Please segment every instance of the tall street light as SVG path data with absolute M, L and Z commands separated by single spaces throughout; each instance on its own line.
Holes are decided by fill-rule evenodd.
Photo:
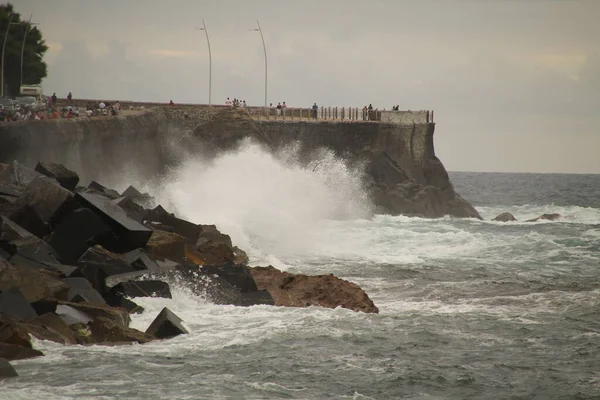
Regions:
M 199 30 L 203 30 L 205 33 L 208 47 L 209 57 L 209 109 L 211 106 L 211 101 L 212 79 L 212 61 L 211 50 L 208 32 L 205 24 L 204 20 L 202 20 L 203 26 L 202 28 L 196 28 Z
M 12 21 L 15 14 L 11 12 L 5 34 L 2 49 L 1 71 L 0 82 L 0 97 L 4 97 L 4 70 L 5 50 L 6 44 L 9 32 L 10 26 L 13 25 L 22 25 L 19 23 L 13 23 Z
M 30 31 L 33 25 L 37 25 L 37 23 L 32 22 L 32 20 L 33 14 L 31 14 L 29 19 L 26 23 L 24 36 L 22 45 L 21 54 L 21 68 L 20 85 L 23 86 L 24 68 L 24 51 L 28 32 Z
M 263 46 L 265 61 L 265 97 L 264 104 L 266 109 L 267 105 L 267 56 L 266 47 L 263 34 L 258 20 L 257 19 L 257 24 L 258 28 L 250 29 L 253 31 L 258 31 L 260 34 Z

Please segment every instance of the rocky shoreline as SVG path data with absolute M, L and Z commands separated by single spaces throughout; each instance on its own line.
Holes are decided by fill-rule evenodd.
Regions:
M 356 311 L 377 313 L 378 309 L 365 292 L 355 284 L 330 275 L 309 276 L 292 274 L 269 267 L 248 267 L 248 256 L 213 225 L 202 225 L 183 220 L 154 203 L 154 199 L 131 186 L 121 193 L 93 181 L 86 187 L 80 187 L 78 174 L 59 164 L 39 163 L 33 169 L 16 162 L 0 165 L 0 377 L 16 376 L 8 361 L 41 356 L 41 352 L 33 348 L 30 337 L 71 345 L 146 343 L 188 333 L 182 320 L 167 308 L 163 309 L 144 332 L 130 328 L 130 314 L 145 312 L 133 299 L 137 297 L 171 297 L 171 285 L 175 282 L 206 298 L 209 302 L 239 306 L 265 305 L 293 307 L 315 306 L 332 308 L 341 307 Z

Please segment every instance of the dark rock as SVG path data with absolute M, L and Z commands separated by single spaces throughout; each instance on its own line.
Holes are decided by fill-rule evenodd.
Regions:
M 0 173 L 0 182 L 6 183 L 20 187 L 25 187 L 29 185 L 32 181 L 36 179 L 45 176 L 30 168 L 23 165 L 16 161 L 13 161 L 8 167 L 3 169 Z
M 181 334 L 186 334 L 189 332 L 182 326 L 182 320 L 171 311 L 165 307 L 159 314 L 145 332 L 160 339 L 172 338 Z
M 58 260 L 56 258 L 56 254 L 52 247 L 42 240 L 37 237 L 32 235 L 23 239 L 18 239 L 7 243 L 5 242 L 0 243 L 0 246 L 11 255 L 10 261 L 16 264 L 21 262 L 21 265 L 28 264 L 29 267 L 37 269 L 48 266 L 59 264 Z M 30 260 L 29 265 L 25 259 Z M 21 258 L 15 256 L 17 255 L 21 256 Z
M 115 248 L 108 249 L 118 252 L 127 252 L 145 246 L 152 235 L 152 231 L 138 222 L 128 217 L 124 210 L 99 194 L 83 192 L 75 194 L 77 199 L 82 205 L 91 209 L 98 214 L 111 229 L 118 240 L 114 244 Z
M 157 271 L 159 267 L 156 261 L 151 259 L 144 251 L 144 249 L 137 249 L 130 252 L 121 255 L 124 260 L 131 265 L 136 269 L 140 270 L 144 270 Z
M 0 292 L 0 314 L 20 320 L 25 320 L 37 317 L 36 312 L 18 288 L 14 287 Z
M 91 333 L 91 341 L 94 343 L 112 343 L 135 342 L 142 344 L 156 339 L 153 335 L 120 325 L 109 319 L 102 317 L 98 317 L 89 325 Z
M 45 177 L 40 177 L 28 184 L 23 195 L 20 197 L 19 202 L 31 206 L 42 221 L 51 225 L 61 220 L 66 214 L 75 209 L 77 205 L 74 199 L 73 193 L 59 185 L 55 180 Z
M 122 194 L 122 196 L 126 196 L 132 199 L 136 203 L 144 208 L 151 208 L 154 202 L 154 198 L 146 193 L 142 193 L 133 186 L 129 186 Z
M 537 222 L 541 220 L 545 220 L 554 221 L 559 219 L 563 217 L 561 215 L 557 213 L 552 213 L 550 214 L 546 213 L 548 214 L 543 214 L 536 218 L 525 221 L 528 222 Z
M 233 246 L 232 251 L 233 249 L 234 259 L 234 264 L 239 265 L 247 265 L 249 261 L 249 258 L 246 252 L 236 246 Z
M 46 163 L 38 162 L 34 170 L 48 177 L 55 179 L 61 186 L 70 191 L 74 191 L 79 181 L 79 177 L 78 174 L 68 169 L 61 164 L 50 163 Z
M 11 361 L 34 358 L 45 355 L 40 351 L 30 348 L 13 345 L 12 344 L 0 343 L 0 358 L 2 358 Z
M 514 216 L 514 215 L 508 212 L 504 212 L 495 217 L 493 220 L 494 221 L 504 222 L 517 221 L 517 220 Z
M 28 348 L 32 348 L 30 337 L 28 331 L 24 329 L 21 323 L 15 319 L 5 316 L 0 315 L 0 343 L 8 344 L 16 346 Z
M 4 182 L 0 182 L 0 194 L 4 197 L 6 201 L 12 202 L 21 196 L 24 192 L 24 188 L 18 186 L 11 183 Z
M 144 308 L 140 306 L 131 300 L 121 296 L 110 296 L 106 298 L 106 302 L 112 307 L 118 307 L 126 309 L 130 314 L 140 314 L 144 312 Z
M 0 358 L 0 379 L 15 377 L 19 376 L 18 375 L 16 371 L 9 362 L 9 361 L 3 358 Z
M 32 302 L 31 305 L 34 309 L 36 311 L 37 315 L 43 315 L 49 313 L 55 313 L 56 309 L 58 305 L 58 300 L 38 300 L 40 301 Z
M 71 303 L 71 305 L 60 304 L 56 307 L 56 314 L 69 326 L 81 324 L 86 325 L 94 319 L 89 315 L 83 311 L 77 309 L 71 306 L 76 303 Z
M 15 204 L 13 208 L 9 214 L 7 214 L 11 220 L 36 236 L 40 238 L 45 237 L 50 231 L 49 225 L 40 217 L 32 206 L 28 204 Z
M 216 265 L 220 265 L 234 262 L 235 258 L 231 238 L 227 235 L 221 233 L 214 226 L 204 225 L 197 241 L 195 249 L 199 253 L 205 264 Z
M 30 334 L 41 340 L 47 340 L 64 344 L 78 344 L 72 330 L 69 326 L 61 317 L 54 313 L 47 313 L 35 318 L 22 325 Z
M 200 233 L 203 229 L 198 225 L 181 219 L 176 217 L 172 214 L 167 212 L 163 207 L 159 205 L 152 210 L 146 210 L 145 220 L 152 222 L 158 222 L 166 226 L 160 229 L 176 233 L 184 237 L 186 243 L 192 244 L 196 244 Z
M 252 292 L 242 293 L 241 300 L 241 306 L 266 305 L 275 305 L 274 300 L 270 293 L 266 290 L 259 290 Z
M 82 303 L 60 302 L 59 306 L 57 309 L 57 314 L 59 314 L 58 308 L 62 306 L 67 306 L 80 312 L 88 316 L 92 319 L 95 319 L 101 317 L 109 319 L 121 326 L 128 327 L 131 321 L 129 313 L 126 309 L 107 306 L 109 305 L 102 305 L 86 303 Z
M 250 272 L 254 278 L 259 289 L 267 289 L 272 296 L 276 306 L 299 307 L 317 306 L 329 308 L 343 307 L 355 311 L 360 311 L 370 313 L 378 313 L 378 309 L 364 291 L 356 284 L 337 278 L 332 274 L 326 275 L 310 276 L 298 274 L 292 274 L 280 271 L 271 266 L 250 268 Z
M 135 202 L 135 200 L 130 197 L 119 197 L 111 202 L 124 210 L 128 217 L 137 222 L 141 224 L 143 223 L 146 212 L 143 207 Z
M 98 193 L 110 199 L 115 199 L 119 197 L 120 197 L 120 195 L 116 190 L 110 189 L 109 189 L 95 181 L 91 181 L 87 188 L 91 190 L 92 191 Z
M 153 297 L 172 298 L 171 292 L 168 284 L 164 282 L 156 280 L 148 280 L 144 281 L 134 281 L 122 282 L 111 288 L 111 292 L 115 295 L 135 298 L 136 297 Z
M 202 271 L 207 274 L 215 274 L 237 288 L 243 293 L 254 292 L 258 290 L 255 280 L 249 270 L 249 267 L 243 265 L 221 266 L 214 266 L 204 265 L 202 267 Z
M 109 231 L 108 225 L 94 211 L 84 208 L 80 208 L 72 212 L 67 216 L 63 220 L 55 229 L 50 236 L 49 243 L 57 252 L 62 263 L 69 264 L 75 264 L 80 256 L 90 247 L 100 243 L 105 236 Z
M 69 289 L 68 285 L 56 278 L 46 271 L 33 270 L 26 267 L 21 267 L 13 265 L 0 261 L 0 291 L 6 290 L 17 287 L 25 298 L 27 303 L 31 303 L 43 300 L 50 300 L 52 299 L 63 300 L 67 299 Z
M 146 246 L 151 256 L 158 259 L 165 259 L 182 260 L 185 256 L 185 239 L 180 235 L 176 233 L 172 233 L 158 230 L 154 230 Z
M 87 279 L 80 277 L 64 278 L 63 280 L 69 287 L 69 289 L 67 301 L 76 303 L 87 302 L 94 304 L 98 304 L 102 305 L 107 303 L 97 290 L 95 290 Z
M 123 190 L 122 196 L 125 196 L 133 198 L 139 197 L 143 197 L 144 195 L 137 189 L 131 185 L 127 187 L 127 188 L 124 192 Z
M 108 251 L 100 246 L 95 246 L 88 249 L 79 259 L 77 263 L 77 270 L 71 274 L 71 277 L 81 276 L 89 280 L 93 288 L 103 295 L 107 293 L 106 280 L 109 276 L 132 272 L 136 271 L 135 267 L 130 265 L 117 255 Z
M 31 233 L 8 218 L 4 216 L 0 216 L 0 241 L 8 242 L 19 239 L 23 239 L 32 235 Z

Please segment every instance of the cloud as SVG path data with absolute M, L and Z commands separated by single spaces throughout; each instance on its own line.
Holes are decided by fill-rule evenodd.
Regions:
M 146 51 L 147 54 L 154 56 L 172 58 L 183 58 L 198 57 L 201 55 L 197 52 L 193 51 L 178 50 L 162 49 L 151 49 Z

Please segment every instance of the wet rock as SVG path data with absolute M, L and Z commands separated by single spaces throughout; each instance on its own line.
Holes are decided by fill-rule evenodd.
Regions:
M 88 249 L 79 259 L 77 263 L 77 270 L 71 274 L 71 277 L 81 276 L 89 280 L 93 288 L 103 295 L 107 293 L 106 280 L 110 276 L 133 272 L 136 272 L 136 267 L 129 264 L 117 255 L 108 251 L 100 246 L 95 246 Z
M 109 231 L 108 225 L 94 211 L 84 208 L 79 208 L 70 213 L 54 230 L 50 236 L 49 241 L 50 246 L 56 250 L 60 262 L 67 264 L 75 264 L 80 256 L 90 247 L 100 243 Z
M 79 177 L 78 174 L 68 169 L 61 164 L 51 163 L 46 163 L 38 162 L 34 170 L 48 177 L 55 179 L 61 186 L 70 191 L 74 191 L 79 181 Z
M 106 298 L 106 302 L 112 307 L 119 307 L 127 310 L 131 314 L 140 314 L 144 312 L 144 308 L 140 306 L 136 303 L 131 300 L 121 296 L 117 295 L 118 296 L 110 296 Z
M 165 259 L 182 260 L 185 256 L 185 239 L 180 235 L 176 233 L 167 232 L 159 230 L 154 230 L 146 246 L 152 257 L 160 259 Z
M 75 209 L 77 205 L 74 199 L 73 193 L 59 185 L 56 181 L 46 177 L 39 177 L 28 184 L 23 195 L 19 199 L 20 203 L 29 205 L 44 222 L 52 225 L 60 220 L 71 211 Z
M 94 319 L 89 315 L 84 312 L 73 307 L 71 305 L 59 304 L 56 309 L 56 314 L 69 326 L 81 324 L 86 325 Z
M 243 265 L 219 266 L 214 266 L 204 265 L 202 268 L 202 272 L 209 274 L 215 274 L 237 288 L 243 293 L 254 292 L 258 290 L 257 285 L 248 267 Z
M 59 300 L 54 300 L 50 299 L 52 300 L 41 300 L 34 302 L 30 303 L 38 315 L 43 315 L 49 313 L 55 313 L 58 303 Z
M 103 196 L 112 200 L 117 199 L 121 195 L 115 190 L 107 188 L 104 186 L 95 181 L 91 181 L 87 188 L 91 191 L 102 195 Z
M 16 371 L 9 362 L 9 361 L 3 358 L 0 358 L 0 379 L 15 377 L 19 376 L 18 375 Z
M 80 312 L 86 315 L 91 319 L 95 319 L 99 317 L 106 318 L 113 321 L 117 324 L 124 327 L 128 327 L 131 321 L 128 311 L 122 308 L 112 307 L 105 305 L 101 305 L 86 303 L 82 303 L 60 302 L 59 307 L 63 306 L 67 306 Z M 57 309 L 57 314 L 59 314 L 58 307 Z
M 24 192 L 24 188 L 18 186 L 11 183 L 5 182 L 0 182 L 0 196 L 7 202 L 13 202 L 21 196 Z
M 35 270 L 25 267 L 21 267 L 0 261 L 0 291 L 7 290 L 13 288 L 18 288 L 29 304 L 37 301 L 51 299 L 66 300 L 68 295 L 69 289 L 68 285 L 58 279 L 48 272 Z
M 180 318 L 167 308 L 165 307 L 159 314 L 146 331 L 146 333 L 160 339 L 167 339 L 183 334 L 187 334 L 188 332 L 183 326 Z
M 176 217 L 172 214 L 167 212 L 163 207 L 159 205 L 152 210 L 148 210 L 146 213 L 145 218 L 150 225 L 154 225 L 158 229 L 176 233 L 184 237 L 186 243 L 192 244 L 196 244 L 200 233 L 203 229 L 198 225 L 181 219 Z M 154 224 L 151 223 L 161 223 L 163 226 L 159 228 Z
M 547 214 L 543 214 L 536 218 L 525 221 L 528 222 L 537 222 L 541 220 L 544 220 L 555 221 L 562 218 L 561 214 L 555 213 L 545 213 Z
M 89 326 L 91 333 L 91 342 L 96 343 L 119 343 L 136 342 L 141 344 L 149 342 L 156 339 L 153 335 L 139 331 L 135 329 L 122 326 L 109 319 L 102 317 L 97 317 Z
M 10 165 L 4 168 L 0 173 L 0 182 L 6 183 L 20 187 L 25 187 L 30 184 L 33 180 L 45 176 L 38 172 L 14 160 Z
M 12 256 L 8 259 L 15 264 L 25 265 L 35 269 L 39 269 L 54 265 L 59 263 L 56 257 L 56 253 L 52 247 L 42 240 L 33 235 L 22 239 L 14 240 L 8 243 L 4 242 L 0 243 L 0 246 Z
M 25 297 L 18 288 L 14 287 L 0 292 L 0 314 L 20 320 L 25 320 L 37 317 L 37 314 Z
M 233 246 L 234 262 L 234 264 L 239 265 L 247 265 L 249 261 L 249 259 L 247 253 L 238 247 L 237 246 Z
M 253 292 L 242 293 L 241 298 L 241 306 L 267 305 L 275 305 L 275 301 L 271 295 L 267 290 L 258 290 Z
M 7 214 L 10 219 L 34 235 L 40 238 L 45 237 L 50 231 L 49 225 L 40 217 L 32 206 L 28 204 L 15 204 L 11 212 Z
M 140 223 L 129 218 L 123 209 L 106 198 L 99 194 L 84 192 L 75 194 L 77 201 L 84 206 L 91 209 L 98 214 L 111 229 L 117 239 L 115 243 L 111 244 L 114 248 L 106 247 L 110 250 L 123 253 L 145 246 L 152 235 L 152 231 Z
M 128 217 L 135 221 L 139 223 L 143 223 L 146 212 L 142 206 L 138 204 L 130 197 L 119 197 L 111 202 L 124 210 Z
M 517 221 L 517 220 L 514 216 L 514 215 L 508 212 L 505 212 L 500 214 L 493 219 L 493 221 L 506 222 Z
M 22 326 L 17 320 L 7 316 L 0 315 L 0 343 L 8 344 L 28 348 L 32 348 L 29 333 Z
M 136 269 L 140 270 L 144 270 L 157 271 L 159 267 L 156 261 L 151 259 L 145 252 L 144 249 L 137 249 L 127 253 L 122 254 L 122 258 Z
M 227 235 L 221 233 L 214 226 L 204 225 L 202 230 L 200 233 L 195 249 L 200 255 L 205 264 L 216 265 L 221 265 L 234 262 L 235 258 L 231 238 Z
M 122 194 L 122 196 L 126 196 L 130 198 L 137 204 L 147 209 L 152 207 L 154 202 L 154 198 L 147 193 L 142 193 L 133 186 L 129 186 Z
M 137 297 L 153 297 L 172 298 L 171 292 L 168 284 L 158 280 L 147 280 L 145 281 L 129 281 L 120 283 L 111 288 L 111 291 L 114 295 L 134 298 Z
M 41 340 L 47 340 L 63 344 L 78 344 L 72 330 L 69 326 L 61 317 L 54 313 L 47 313 L 33 319 L 22 325 L 30 334 Z
M 4 216 L 0 216 L 0 241 L 10 242 L 11 241 L 26 238 L 33 235 L 31 233 L 19 225 L 8 218 Z
M 87 302 L 94 304 L 105 305 L 106 303 L 104 299 L 97 290 L 96 291 L 87 279 L 80 277 L 64 278 L 63 280 L 69 287 L 67 301 L 77 303 Z
M 12 344 L 0 343 L 0 357 L 9 361 L 13 361 L 17 360 L 28 359 L 45 355 L 40 351 L 30 348 L 13 345 Z
M 271 266 L 266 267 L 256 267 L 250 268 L 250 272 L 254 278 L 259 289 L 267 289 L 272 296 L 277 306 L 300 307 L 317 306 L 329 308 L 343 307 L 355 311 L 360 311 L 370 313 L 378 313 L 378 309 L 364 291 L 356 284 L 337 278 L 333 274 L 312 276 L 297 274 L 292 274 L 280 271 Z

